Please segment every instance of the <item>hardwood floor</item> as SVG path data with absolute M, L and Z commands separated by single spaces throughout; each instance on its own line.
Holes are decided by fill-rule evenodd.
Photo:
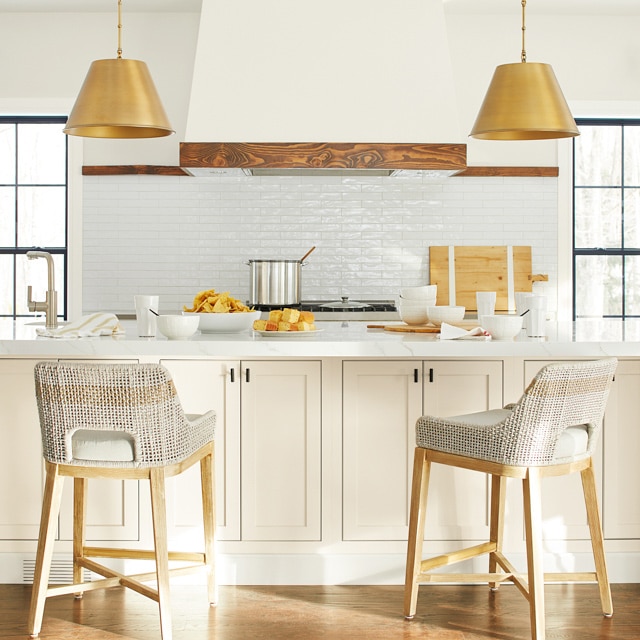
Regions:
M 503 586 L 496 594 L 483 586 L 439 586 L 421 586 L 417 615 L 412 622 L 402 618 L 403 587 L 397 586 L 263 586 L 221 587 L 218 607 L 208 608 L 204 587 L 172 586 L 173 640 L 317 640 L 361 639 L 366 640 L 530 640 L 527 603 L 514 586 Z M 58 597 L 47 602 L 41 639 L 47 640 L 156 640 L 160 638 L 157 605 L 135 593 L 116 587 L 110 590 L 85 593 L 84 599 L 76 600 L 71 596 Z M 547 640 L 637 640 L 640 636 L 640 584 L 612 584 L 615 614 L 610 620 L 600 614 L 596 585 L 547 585 Z M 6 640 L 23 639 L 26 635 L 26 619 L 31 587 L 19 585 L 0 585 L 0 638 Z

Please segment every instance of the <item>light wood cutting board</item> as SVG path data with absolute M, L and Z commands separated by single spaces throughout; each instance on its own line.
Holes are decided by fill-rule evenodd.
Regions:
M 531 292 L 534 280 L 548 281 L 547 275 L 532 275 L 531 246 L 430 246 L 430 284 L 438 285 L 437 296 L 437 305 L 452 304 L 465 306 L 468 312 L 477 310 L 475 295 L 477 291 L 496 291 L 496 311 L 515 311 L 515 292 Z
M 382 329 L 386 331 L 395 332 L 420 333 L 430 333 L 435 334 L 440 333 L 440 327 L 436 327 L 432 325 L 372 325 L 367 325 L 367 328 L 374 329 Z

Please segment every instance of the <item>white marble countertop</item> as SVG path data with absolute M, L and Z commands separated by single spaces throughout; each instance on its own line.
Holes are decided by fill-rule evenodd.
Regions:
M 26 321 L 0 320 L 0 357 L 186 357 L 253 358 L 296 357 L 317 358 L 332 357 L 361 358 L 497 357 L 513 356 L 546 358 L 571 357 L 640 357 L 640 320 L 584 320 L 573 323 L 547 322 L 547 338 L 528 338 L 522 334 L 511 341 L 497 341 L 478 338 L 455 340 L 441 340 L 434 334 L 398 333 L 367 328 L 367 322 L 317 322 L 319 331 L 315 334 L 281 337 L 263 336 L 249 331 L 233 334 L 196 334 L 187 340 L 171 341 L 161 336 L 154 338 L 137 338 L 135 321 L 122 321 L 126 333 L 120 336 L 72 339 L 56 339 L 36 336 L 36 327 Z

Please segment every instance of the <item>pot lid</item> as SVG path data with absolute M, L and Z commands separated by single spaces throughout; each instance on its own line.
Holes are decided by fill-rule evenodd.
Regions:
M 348 296 L 342 296 L 340 301 L 336 301 L 323 304 L 321 306 L 325 308 L 338 309 L 353 309 L 366 308 L 372 306 L 368 304 L 356 301 L 349 301 Z

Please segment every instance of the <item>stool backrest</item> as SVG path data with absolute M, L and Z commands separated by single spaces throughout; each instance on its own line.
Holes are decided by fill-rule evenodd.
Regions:
M 591 455 L 595 448 L 599 435 L 610 388 L 617 364 L 615 357 L 593 361 L 567 362 L 550 364 L 541 369 L 530 384 L 521 398 L 513 407 L 513 412 L 505 423 L 507 440 L 504 444 L 514 458 L 508 463 L 533 465 L 548 464 L 552 461 L 558 436 L 568 427 L 584 425 L 588 432 L 588 443 L 586 455 Z
M 35 367 L 35 387 L 40 420 L 44 459 L 57 464 L 73 464 L 71 441 L 74 432 L 78 430 L 103 430 L 124 432 L 130 435 L 134 443 L 135 466 L 160 466 L 180 460 L 183 456 L 182 447 L 189 438 L 188 423 L 169 373 L 163 366 L 154 364 L 122 364 L 51 362 L 38 362 Z M 123 466 L 114 462 L 113 466 Z

